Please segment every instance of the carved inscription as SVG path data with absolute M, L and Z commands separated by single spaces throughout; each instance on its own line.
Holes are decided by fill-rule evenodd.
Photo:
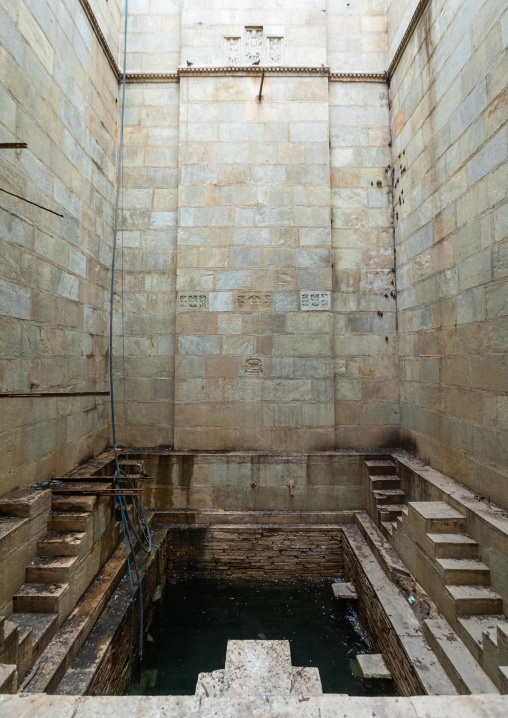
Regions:
M 179 293 L 178 304 L 179 311 L 206 311 L 208 307 L 208 298 L 206 293 L 184 292 L 186 293 Z
M 236 310 L 239 311 L 251 312 L 264 311 L 269 311 L 273 310 L 273 295 L 270 293 L 247 292 L 236 295 Z
M 247 64 L 251 64 L 258 61 L 261 61 L 262 57 L 262 53 L 263 33 L 262 28 L 258 28 L 246 27 L 245 45 L 246 59 Z
M 240 63 L 241 43 L 241 38 L 235 37 L 229 37 L 225 39 L 225 60 L 228 65 L 236 65 Z
M 308 311 L 313 311 L 320 310 L 325 311 L 331 309 L 331 296 L 329 291 L 300 291 L 300 304 L 301 310 Z
M 248 358 L 245 363 L 245 373 L 249 375 L 261 375 L 263 372 L 263 367 L 262 360 L 258 358 Z
M 270 65 L 278 65 L 282 64 L 283 58 L 283 41 L 282 37 L 268 37 L 268 61 Z

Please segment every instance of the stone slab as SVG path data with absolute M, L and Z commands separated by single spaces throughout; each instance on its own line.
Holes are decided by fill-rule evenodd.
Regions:
M 356 658 L 359 664 L 363 677 L 366 678 L 391 679 L 391 674 L 381 654 L 358 654 Z
M 336 582 L 332 584 L 332 589 L 333 593 L 336 598 L 347 599 L 357 599 L 356 589 L 352 583 L 342 583 Z

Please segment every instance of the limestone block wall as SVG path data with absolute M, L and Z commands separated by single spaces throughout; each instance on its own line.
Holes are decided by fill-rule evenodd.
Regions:
M 127 61 L 127 73 L 166 73 L 175 72 L 180 62 L 181 37 L 180 39 L 182 0 L 146 0 L 142 2 L 130 2 L 127 35 L 128 56 Z M 120 64 L 123 62 L 123 24 L 122 24 Z M 122 1 L 122 12 L 125 7 Z M 121 22 L 124 23 L 124 15 Z
M 392 227 L 391 206 L 392 199 L 390 178 L 387 168 L 390 162 L 390 132 L 386 84 L 377 82 L 330 82 L 331 205 L 332 215 L 335 404 L 336 443 L 337 447 L 398 446 L 399 407 L 394 240 Z
M 328 117 L 328 80 L 317 72 L 312 76 L 265 77 L 262 104 L 257 99 L 261 77 L 237 75 L 218 77 L 187 75 L 181 77 L 178 257 L 178 289 L 175 418 L 175 447 L 186 449 L 326 449 L 334 446 L 332 366 L 332 316 L 328 302 L 331 288 Z M 301 297 L 301 291 L 314 292 L 318 305 L 314 312 L 309 296 Z
M 116 310 L 114 354 L 115 358 L 115 393 L 119 441 L 125 445 L 148 446 L 172 445 L 173 441 L 174 411 L 174 357 L 178 157 L 178 116 L 179 86 L 175 83 L 154 84 L 144 83 L 127 85 L 124 138 L 124 165 L 120 199 L 122 210 L 119 239 L 118 270 L 116 286 Z
M 1 188 L 52 210 L 53 214 L 0 191 L 0 316 L 1 392 L 70 392 L 107 390 L 106 339 L 109 266 L 111 259 L 112 209 L 117 123 L 116 112 L 117 82 L 78 2 L 51 3 L 19 0 L 2 4 L 0 11 L 0 140 L 28 142 L 27 150 L 0 150 Z M 57 397 L 0 399 L 2 452 L 0 494 L 69 469 L 85 457 L 102 449 L 107 440 L 107 397 Z
M 271 0 L 263 0 L 253 3 L 249 0 L 237 0 L 233 3 L 227 0 L 182 0 L 182 65 L 188 60 L 198 65 L 250 65 L 246 28 L 262 28 L 260 47 L 262 64 L 269 64 L 270 46 L 269 37 L 281 38 L 282 55 L 280 64 L 296 66 L 319 66 L 326 63 L 326 0 L 280 0 L 276 3 Z M 233 62 L 227 60 L 228 54 L 226 38 L 239 39 L 238 60 Z
M 404 446 L 437 469 L 504 507 L 508 507 L 508 455 L 507 451 L 508 371 L 507 261 L 508 253 L 508 138 L 507 134 L 508 18 L 506 3 L 500 0 L 448 4 L 437 0 L 430 2 L 391 82 L 395 220 L 401 371 L 401 423 Z
M 344 0 L 327 0 L 326 5 L 327 27 L 327 63 L 333 72 L 354 72 L 381 73 L 386 70 L 387 30 L 386 0 L 358 0 L 351 2 Z

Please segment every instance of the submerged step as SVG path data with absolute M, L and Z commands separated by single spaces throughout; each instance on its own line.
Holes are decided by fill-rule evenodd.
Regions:
M 78 559 L 76 556 L 49 556 L 47 557 L 36 557 L 26 569 L 26 581 L 30 583 L 61 583 L 68 582 L 70 576 L 77 563 Z
M 424 624 L 424 630 L 429 643 L 457 689 L 463 695 L 476 693 L 485 694 L 499 694 L 498 689 L 475 660 L 464 644 L 456 634 L 445 619 L 425 619 Z
M 58 614 L 61 600 L 68 591 L 70 587 L 65 583 L 53 583 L 49 584 L 43 583 L 25 583 L 13 597 L 14 609 L 15 612 L 30 612 L 51 613 Z
M 37 544 L 37 551 L 39 556 L 80 556 L 86 548 L 86 533 L 82 532 L 65 532 L 53 531 L 47 533 L 41 537 Z
M 427 546 L 428 554 L 434 558 L 475 558 L 478 554 L 479 546 L 475 541 L 466 535 L 459 533 L 455 534 L 451 533 L 429 533 L 427 536 Z
M 440 558 L 436 560 L 436 564 L 447 585 L 490 585 L 490 571 L 488 567 L 479 560 L 470 559 Z
M 455 603 L 456 616 L 497 614 L 501 613 L 503 609 L 503 604 L 501 596 L 490 586 L 475 586 L 451 585 L 446 587 L 446 591 Z
M 370 475 L 393 474 L 396 468 L 395 463 L 390 459 L 371 459 L 369 460 L 365 460 L 365 464 L 367 468 Z

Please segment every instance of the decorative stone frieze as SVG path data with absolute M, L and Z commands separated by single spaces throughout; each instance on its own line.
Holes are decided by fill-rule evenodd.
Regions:
M 248 292 L 246 293 L 241 293 L 236 295 L 235 300 L 235 307 L 237 311 L 253 312 L 264 311 L 273 311 L 273 293 L 269 292 L 257 293 L 259 292 Z
M 263 29 L 259 27 L 246 27 L 245 44 L 245 55 L 247 63 L 252 64 L 255 62 L 262 62 Z
M 300 291 L 300 307 L 302 311 L 329 311 L 331 308 L 331 295 L 330 291 Z
M 283 37 L 268 37 L 268 63 L 271 65 L 281 65 L 283 61 Z
M 186 292 L 180 292 L 178 298 L 178 307 L 179 311 L 207 311 L 208 307 L 208 297 L 206 293 Z
M 228 64 L 235 65 L 240 64 L 241 44 L 241 37 L 226 37 L 224 40 L 224 54 L 225 60 Z
M 263 375 L 263 361 L 259 358 L 247 358 L 245 364 L 245 374 L 250 375 Z

